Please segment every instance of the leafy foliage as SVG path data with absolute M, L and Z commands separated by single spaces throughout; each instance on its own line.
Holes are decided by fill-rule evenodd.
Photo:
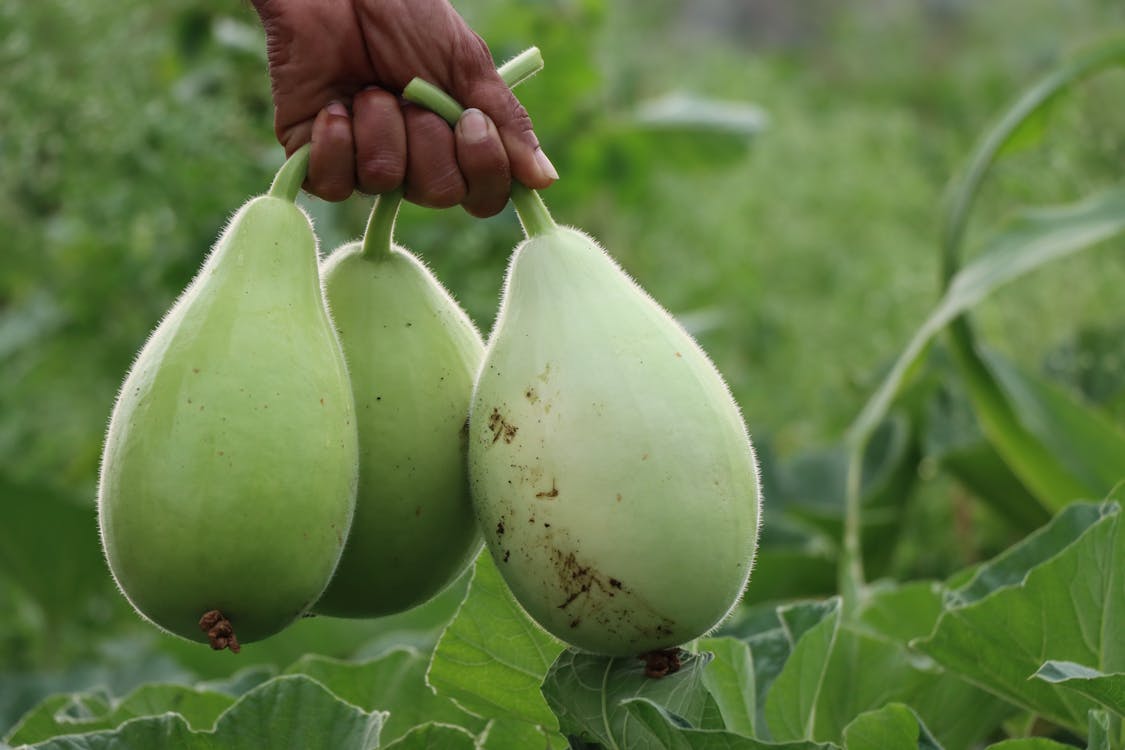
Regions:
M 1066 57 L 1055 38 L 1077 39 L 1124 21 L 1118 3 L 1051 4 L 1043 0 L 883 5 L 803 15 L 784 3 L 699 3 L 681 15 L 670 2 L 465 3 L 464 11 L 501 59 L 533 42 L 542 48 L 548 70 L 520 92 L 563 179 L 550 192 L 557 214 L 601 237 L 621 262 L 705 343 L 743 406 L 762 460 L 767 506 L 760 555 L 744 604 L 714 636 L 689 645 L 680 672 L 652 680 L 640 660 L 607 660 L 565 649 L 526 618 L 486 554 L 468 576 L 416 611 L 365 623 L 313 618 L 233 659 L 157 633 L 133 616 L 108 579 L 97 543 L 91 499 L 104 420 L 130 356 L 194 270 L 234 203 L 261 190 L 282 156 L 272 140 L 261 34 L 249 9 L 214 0 L 56 2 L 0 4 L 0 122 L 0 217 L 8 251 L 0 282 L 0 733 L 9 745 L 60 748 L 418 747 L 545 748 L 965 748 L 1121 750 L 1125 743 L 1125 524 L 1120 519 L 1125 460 L 1125 327 L 1118 302 L 1124 269 L 1120 77 L 1085 78 L 1123 58 L 1120 39 Z M 485 222 L 408 207 L 399 228 L 486 328 L 516 226 L 510 213 Z M 952 191 L 944 226 L 934 219 L 938 193 L 997 102 L 1063 60 L 986 133 Z M 358 233 L 368 206 L 358 197 L 337 206 L 308 201 L 324 250 Z M 1009 217 L 982 232 L 968 219 L 978 214 Z M 943 235 L 941 258 L 926 250 Z

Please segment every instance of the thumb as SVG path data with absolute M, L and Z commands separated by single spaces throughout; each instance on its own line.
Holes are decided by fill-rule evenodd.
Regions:
M 557 171 L 539 144 L 528 113 L 491 65 L 487 71 L 482 70 L 477 78 L 469 83 L 467 94 L 459 103 L 466 107 L 474 107 L 484 112 L 495 124 L 508 157 L 513 178 L 529 188 L 543 190 L 559 178 Z

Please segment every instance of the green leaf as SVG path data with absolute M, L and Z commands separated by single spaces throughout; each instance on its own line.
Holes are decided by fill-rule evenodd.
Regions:
M 681 719 L 671 714 L 661 706 L 647 698 L 634 698 L 626 701 L 622 704 L 633 721 L 647 730 L 648 744 L 644 746 L 656 750 L 837 750 L 837 745 L 806 742 L 781 743 L 777 744 L 746 737 L 729 731 L 697 729 L 684 726 Z
M 377 746 L 384 714 L 366 712 L 340 700 L 319 683 L 303 675 L 292 675 L 275 678 L 244 695 L 218 718 L 213 731 L 192 731 L 182 715 L 170 713 L 128 721 L 114 730 L 59 737 L 35 746 L 52 750 L 117 750 L 121 748 L 143 748 L 147 750 L 237 750 L 329 748 L 346 748 L 350 750 L 368 750 Z
M 955 598 L 957 604 L 966 605 L 977 601 L 1003 588 L 1020 584 L 1032 569 L 1054 558 L 1070 546 L 1106 515 L 1107 506 L 1095 504 L 1071 504 L 1049 523 L 979 567 L 968 581 L 950 593 L 950 597 Z
M 241 669 L 226 678 L 200 682 L 195 685 L 197 689 L 213 691 L 223 693 L 236 698 L 241 696 L 276 676 L 278 670 L 271 665 L 257 665 Z
M 834 649 L 839 627 L 840 612 L 838 606 L 826 617 L 800 635 L 795 634 L 796 644 L 783 669 L 771 687 L 767 696 L 765 713 L 770 733 L 776 739 L 785 741 L 814 740 L 817 734 L 815 725 L 821 694 L 824 688 L 827 663 Z
M 37 750 L 116 750 L 138 748 L 149 750 L 210 750 L 214 748 L 210 741 L 191 730 L 182 716 L 175 713 L 137 719 L 127 722 L 115 730 L 57 737 L 32 746 Z
M 748 645 L 733 638 L 703 638 L 698 644 L 700 652 L 710 652 L 715 656 L 703 669 L 703 684 L 714 699 L 719 709 L 724 727 L 729 731 L 747 736 L 754 736 L 756 700 L 753 659 Z
M 213 734 L 213 744 L 226 750 L 257 750 L 264 747 L 273 749 L 292 748 L 354 748 L 358 750 L 376 747 L 385 714 L 378 712 L 371 713 L 340 700 L 321 684 L 303 675 L 282 675 L 247 693 L 217 720 Z
M 770 687 L 784 667 L 794 647 L 804 632 L 835 612 L 840 604 L 836 598 L 827 600 L 799 602 L 778 607 L 769 622 L 773 627 L 764 626 L 746 635 L 745 639 L 751 651 L 754 668 L 755 691 L 757 707 L 755 727 L 760 729 L 764 724 L 764 715 L 766 700 Z
M 995 353 L 985 353 L 980 357 L 1009 403 L 1021 426 L 1038 440 L 1066 471 L 1088 490 L 1083 499 L 1102 500 L 1125 476 L 1125 434 L 1115 424 L 1076 400 L 1070 393 L 1036 375 L 1022 370 Z M 1056 509 L 1062 506 L 1057 502 L 1050 506 Z
M 849 750 L 942 750 L 941 745 L 935 740 L 915 713 L 907 706 L 900 703 L 892 703 L 880 709 L 863 713 L 851 722 L 844 730 L 845 747 Z
M 382 730 L 383 741 L 388 742 L 404 735 L 412 727 L 429 721 L 465 727 L 475 733 L 483 729 L 485 722 L 467 713 L 448 698 L 438 695 L 424 682 L 429 657 L 411 649 L 397 649 L 379 658 L 361 663 L 352 663 L 315 655 L 308 655 L 285 670 L 286 674 L 304 674 L 320 682 L 338 697 L 367 711 L 382 710 L 391 713 Z
M 1039 556 L 1035 547 L 1058 545 L 1052 525 L 1002 558 L 997 565 L 985 568 L 964 587 L 969 596 L 954 592 L 931 637 L 915 642 L 916 647 L 956 673 L 1017 704 L 1081 733 L 1087 727 L 1087 712 L 1097 704 L 1068 687 L 1030 678 L 1050 659 L 1095 665 L 1104 672 L 1125 672 L 1125 642 L 1112 624 L 1125 622 L 1125 586 L 1121 586 L 1120 571 L 1125 570 L 1125 527 L 1117 503 L 1106 503 L 1097 508 L 1099 516 L 1074 541 L 1044 561 L 1035 563 L 1016 583 L 1015 561 L 1033 561 Z M 1062 514 L 1057 524 L 1073 528 L 1076 516 L 1089 516 L 1090 506 L 1079 506 Z M 980 580 L 990 575 L 996 586 L 985 594 Z
M 942 612 L 941 589 L 938 583 L 923 581 L 899 585 L 873 586 L 868 589 L 869 597 L 859 615 L 860 621 L 877 632 L 905 644 L 913 638 L 929 635 Z
M 192 676 L 170 659 L 140 646 L 137 637 L 119 640 L 113 639 L 101 643 L 97 653 L 97 664 L 77 664 L 62 672 L 18 673 L 6 673 L 0 681 L 0 731 L 7 731 L 16 720 L 48 696 L 89 690 L 90 686 L 104 686 L 106 690 L 101 702 L 108 707 L 112 695 L 121 695 L 147 683 L 188 682 Z M 83 696 L 88 700 L 92 693 L 82 692 Z
M 522 721 L 507 719 L 495 719 L 489 722 L 479 741 L 482 750 L 522 750 L 526 748 L 549 750 L 566 750 L 570 745 L 561 734 Z
M 963 177 L 951 183 L 947 198 L 943 229 L 944 265 L 948 273 L 956 268 L 957 256 L 964 239 L 970 211 L 986 175 L 1007 145 L 1020 139 L 1028 121 L 1037 118 L 1057 97 L 1080 81 L 1105 69 L 1125 63 L 1125 37 L 1118 36 L 1091 47 L 1060 66 L 1022 94 L 994 126 L 981 139 L 970 158 Z
M 68 718 L 69 708 L 78 696 L 64 695 L 49 696 L 24 715 L 11 729 L 10 733 L 4 738 L 6 742 L 13 744 L 21 744 L 38 742 L 57 735 L 71 733 L 67 730 L 60 730 L 60 724 Z M 108 706 L 107 700 L 102 709 Z
M 218 692 L 204 691 L 180 685 L 150 684 L 141 687 L 122 699 L 108 702 L 98 692 L 90 695 L 56 696 L 44 702 L 27 714 L 11 732 L 8 741 L 14 744 L 31 744 L 64 734 L 78 734 L 115 728 L 134 718 L 170 713 L 177 713 L 194 729 L 210 729 L 219 715 L 234 703 L 234 698 Z
M 1061 743 L 1045 738 L 1022 738 L 1002 741 L 988 746 L 987 750 L 1074 750 L 1074 746 Z
M 897 701 L 910 705 L 938 734 L 939 741 L 952 747 L 966 747 L 980 739 L 1012 711 L 1010 707 L 959 677 L 943 670 L 907 648 L 907 639 L 930 632 L 941 611 L 939 590 L 932 585 L 921 583 L 899 588 L 872 589 L 855 620 L 842 620 L 838 611 L 807 631 L 799 641 L 766 698 L 765 715 L 771 736 L 777 740 L 841 741 L 845 728 L 859 715 Z
M 442 635 L 434 652 L 426 679 L 439 693 L 455 700 L 466 709 L 483 717 L 516 719 L 553 730 L 558 729 L 558 722 L 539 690 L 551 664 L 564 647 L 531 621 L 511 596 L 490 555 L 485 552 L 478 557 L 468 595 Z
M 952 475 L 977 497 L 986 498 L 989 505 L 1013 526 L 1013 530 L 1029 533 L 1046 524 L 1052 515 L 1019 480 L 984 436 L 963 386 L 956 382 L 957 374 L 950 367 L 946 356 L 929 367 L 929 376 L 940 378 L 942 383 L 940 392 L 926 401 L 924 417 L 923 451 L 928 460 L 936 461 L 943 471 Z
M 1119 716 L 1125 718 L 1125 671 L 1108 674 L 1076 663 L 1061 661 L 1048 661 L 1034 674 L 1036 678 L 1064 686 L 1096 701 L 1107 709 Z
M 608 658 L 567 650 L 557 658 L 541 689 L 558 720 L 562 733 L 611 747 L 645 748 L 650 740 L 647 730 L 632 723 L 621 701 L 642 696 L 654 701 L 693 726 L 701 725 L 709 698 L 702 674 L 712 655 L 684 655 L 680 670 L 661 678 L 647 677 L 645 663 L 638 659 Z
M 449 750 L 474 750 L 476 744 L 474 735 L 462 727 L 430 722 L 415 727 L 394 741 L 379 745 L 387 750 L 428 750 L 432 749 Z
M 1087 750 L 1115 750 L 1113 732 L 1117 730 L 1119 737 L 1121 734 L 1121 721 L 1112 721 L 1106 712 L 1094 710 L 1089 713 Z
M 886 416 L 894 398 L 934 337 L 950 323 L 1003 286 L 1055 260 L 1088 248 L 1125 231 L 1125 188 L 1115 188 L 1096 194 L 1072 205 L 1025 212 L 985 243 L 979 255 L 954 276 L 944 296 L 915 334 L 848 430 L 848 441 L 859 445 L 869 437 Z

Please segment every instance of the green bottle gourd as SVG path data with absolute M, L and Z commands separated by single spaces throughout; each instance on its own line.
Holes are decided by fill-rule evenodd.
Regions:
M 98 494 L 99 524 L 105 555 L 120 589 L 141 615 L 169 633 L 231 649 L 278 632 L 306 612 L 323 592 L 339 560 L 354 512 L 358 452 L 353 401 L 343 355 L 321 293 L 315 236 L 307 216 L 294 202 L 307 168 L 307 146 L 283 165 L 268 195 L 253 198 L 235 214 L 197 275 L 142 348 L 122 386 L 106 436 Z
M 477 329 L 432 273 L 412 253 L 391 243 L 392 226 L 402 193 L 379 196 L 363 242 L 344 245 L 322 263 L 324 286 L 347 360 L 356 407 L 359 438 L 359 479 L 355 520 L 338 570 L 314 610 L 320 614 L 344 617 L 374 617 L 402 611 L 428 600 L 460 574 L 481 548 L 468 494 L 465 426 L 473 382 L 483 357 L 483 342 Z
M 393 243 L 393 226 L 403 194 L 398 191 L 377 198 L 363 240 L 338 248 L 321 264 L 325 291 L 343 345 L 357 408 L 360 470 L 355 519 L 342 560 L 329 587 L 314 608 L 317 613 L 343 617 L 375 617 L 400 612 L 428 600 L 463 572 L 482 546 L 468 493 L 466 421 L 473 385 L 483 357 L 484 343 L 475 325 L 433 274 L 409 251 Z M 509 86 L 516 85 L 543 67 L 540 51 L 532 47 L 501 67 L 498 72 Z
M 469 466 L 473 503 L 490 552 L 517 601 L 545 630 L 578 649 L 609 656 L 636 655 L 675 647 L 709 632 L 735 608 L 747 583 L 757 547 L 760 496 L 757 463 L 740 411 L 716 368 L 695 341 L 585 233 L 556 224 L 535 192 L 514 184 L 512 197 L 528 237 L 511 257 L 500 308 L 470 409 Z M 427 103 L 434 92 L 410 84 L 407 97 Z

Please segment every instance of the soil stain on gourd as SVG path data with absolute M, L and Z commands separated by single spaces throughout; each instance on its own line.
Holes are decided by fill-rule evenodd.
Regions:
M 494 407 L 488 422 L 488 428 L 493 434 L 492 444 L 502 439 L 507 444 L 512 443 L 518 431 L 518 427 L 508 422 L 500 412 L 499 407 Z
M 591 566 L 581 564 L 573 552 L 564 553 L 557 548 L 552 550 L 552 563 L 558 575 L 561 588 L 566 595 L 565 601 L 556 606 L 560 609 L 570 611 L 572 607 L 579 599 L 584 597 L 584 601 L 574 608 L 582 610 L 569 625 L 576 628 L 584 615 L 595 614 L 590 612 L 591 607 L 600 608 L 601 599 L 588 596 L 592 590 L 597 589 L 604 596 L 612 598 L 619 592 L 625 592 L 622 582 L 615 578 L 605 576 Z
M 535 497 L 541 499 L 556 499 L 559 495 L 559 491 L 557 487 L 556 480 L 552 479 L 551 490 L 541 491 L 536 493 Z
M 565 597 L 556 607 L 573 616 L 568 627 L 577 628 L 585 618 L 591 618 L 611 633 L 617 634 L 622 629 L 635 632 L 644 640 L 669 638 L 673 633 L 674 621 L 658 613 L 651 605 L 640 598 L 620 579 L 603 573 L 592 566 L 583 564 L 574 553 L 551 548 L 551 564 L 558 579 L 558 584 Z M 650 625 L 638 625 L 635 614 L 639 609 L 649 613 L 641 619 L 654 623 Z

